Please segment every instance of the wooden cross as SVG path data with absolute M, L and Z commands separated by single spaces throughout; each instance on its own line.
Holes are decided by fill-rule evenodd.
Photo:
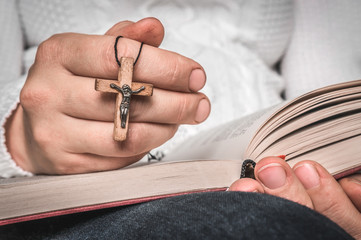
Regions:
M 131 96 L 133 95 L 148 96 L 152 96 L 153 92 L 153 85 L 149 84 L 134 82 L 132 83 L 133 72 L 134 58 L 129 58 L 123 57 L 119 60 L 121 64 L 118 73 L 118 80 L 95 79 L 95 90 L 103 92 L 113 93 L 117 93 L 115 108 L 114 123 L 113 139 L 117 141 L 123 141 L 126 139 L 127 135 L 129 119 L 129 111 Z

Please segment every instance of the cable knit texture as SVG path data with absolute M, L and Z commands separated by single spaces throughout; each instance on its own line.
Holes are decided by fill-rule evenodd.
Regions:
M 299 0 L 295 2 L 295 27 L 290 44 L 282 64 L 282 74 L 287 81 L 286 90 L 286 98 L 293 98 L 308 91 L 328 85 L 357 79 L 361 79 L 361 30 L 360 26 L 361 20 L 361 1 L 353 1 L 319 0 L 315 1 L 309 0 Z
M 130 1 L 114 0 L 95 1 L 87 0 L 56 0 L 52 1 L 44 0 L 29 1 L 25 0 L 13 1 L 1 1 L 1 5 L 12 3 L 13 14 L 7 12 L 10 6 L 1 6 L 0 11 L 2 18 L 1 29 L 7 28 L 5 35 L 10 37 L 2 42 L 2 49 L 6 54 L 1 53 L 1 63 L 7 62 L 7 56 L 12 56 L 15 60 L 11 62 L 11 72 L 7 75 L 2 75 L 2 79 L 12 79 L 11 87 L 1 92 L 1 104 L 0 113 L 2 125 L 16 105 L 21 85 L 19 78 L 19 70 L 24 69 L 25 76 L 34 59 L 37 45 L 55 33 L 66 32 L 74 32 L 102 34 L 115 23 L 122 20 L 129 20 L 136 21 L 142 18 L 152 16 L 159 18 L 164 24 L 166 31 L 165 39 L 161 47 L 179 53 L 196 60 L 205 68 L 207 75 L 207 84 L 202 91 L 210 98 L 212 105 L 212 112 L 209 118 L 205 123 L 195 126 L 181 126 L 175 137 L 159 149 L 166 151 L 170 149 L 188 136 L 200 131 L 278 103 L 282 100 L 280 94 L 284 87 L 284 80 L 272 69 L 284 54 L 292 32 L 293 24 L 293 2 L 289 0 L 262 0 L 258 1 L 234 0 L 173 0 L 134 0 Z M 21 175 L 21 171 L 11 162 L 4 143 L 4 129 L 1 130 L 2 138 L 0 166 L 13 166 L 13 171 L 8 167 L 0 167 L 0 176 L 5 177 Z M 22 36 L 26 50 L 23 54 L 19 44 L 22 46 Z

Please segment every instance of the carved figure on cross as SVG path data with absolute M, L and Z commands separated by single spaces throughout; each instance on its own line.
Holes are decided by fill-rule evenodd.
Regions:
M 113 136 L 114 140 L 119 141 L 124 141 L 127 136 L 129 116 L 129 111 L 131 100 L 132 95 L 145 96 L 152 96 L 153 92 L 153 85 L 151 84 L 135 82 L 132 82 L 134 61 L 132 58 L 122 57 L 120 60 L 121 66 L 118 72 L 118 80 L 98 79 L 95 80 L 95 90 L 108 93 L 115 93 L 117 94 L 115 106 L 114 117 L 114 129 Z
M 121 127 L 124 128 L 126 127 L 126 123 L 127 117 L 129 110 L 130 102 L 132 94 L 136 94 L 144 90 L 145 88 L 146 87 L 142 86 L 138 89 L 133 91 L 130 87 L 129 85 L 125 84 L 121 87 L 113 83 L 111 83 L 110 86 L 111 88 L 115 89 L 122 94 L 123 97 L 121 102 L 120 104 L 120 108 L 119 108 L 121 115 Z

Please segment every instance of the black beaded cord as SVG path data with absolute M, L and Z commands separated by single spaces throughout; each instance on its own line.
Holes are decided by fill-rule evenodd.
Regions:
M 240 178 L 250 178 L 255 179 L 254 170 L 256 164 L 257 163 L 250 159 L 245 159 L 242 165 Z
M 117 36 L 115 42 L 114 46 L 115 58 L 117 63 L 120 68 L 121 64 L 118 58 L 118 52 L 117 48 L 118 40 L 121 38 L 123 38 L 123 36 Z M 138 60 L 142 50 L 144 43 L 145 42 L 141 42 L 140 48 L 137 56 L 134 62 L 133 67 L 137 62 Z

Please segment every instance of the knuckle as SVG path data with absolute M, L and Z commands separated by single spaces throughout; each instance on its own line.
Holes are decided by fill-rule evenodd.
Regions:
M 127 141 L 125 141 L 122 147 L 126 153 L 127 156 L 132 156 L 139 155 L 142 151 L 143 150 L 141 146 L 139 144 L 139 138 L 137 133 L 129 131 L 129 135 Z
M 334 196 L 326 196 L 328 197 L 324 199 L 327 199 L 323 205 L 324 206 L 318 206 L 318 208 L 317 210 L 321 213 L 327 216 L 332 219 L 333 218 L 344 214 L 344 207 L 339 204 L 334 198 Z
M 104 54 L 99 55 L 102 56 L 102 62 L 104 63 L 103 68 L 104 68 L 103 71 L 106 72 L 111 72 L 115 67 L 115 58 L 114 47 L 109 44 L 110 45 L 105 46 L 105 49 Z
M 39 125 L 32 128 L 32 137 L 37 146 L 44 152 L 49 152 L 48 149 L 51 152 L 53 137 L 51 133 L 48 128 Z
M 35 59 L 35 62 L 47 63 L 55 61 L 56 57 L 54 56 L 61 56 L 62 47 L 62 43 L 63 35 L 65 34 L 56 34 L 41 43 L 38 47 Z
M 126 156 L 136 156 L 140 154 L 149 150 L 148 148 L 150 144 L 145 140 L 144 136 L 150 135 L 149 134 L 149 129 L 146 124 L 137 124 L 137 126 L 133 128 L 134 127 L 129 127 L 127 139 L 124 143 L 123 141 L 122 144 L 121 148 L 126 154 Z
M 62 154 L 58 154 L 60 155 L 55 156 L 53 163 L 53 167 L 52 169 L 55 174 L 65 175 L 68 174 L 76 174 L 96 171 L 99 165 L 89 164 L 89 159 L 81 154 L 67 154 L 65 158 L 64 156 L 66 155 Z M 58 157 L 61 156 L 63 157 Z
M 33 109 L 40 109 L 45 104 L 49 102 L 51 98 L 51 94 L 50 91 L 49 91 L 44 88 L 35 88 L 28 86 L 24 86 L 20 93 L 20 103 L 23 108 L 28 110 Z
M 156 137 L 146 137 L 149 136 L 154 136 L 153 132 L 149 126 L 149 124 L 140 124 L 136 127 L 132 128 L 130 126 L 128 133 L 127 140 L 119 143 L 119 150 L 121 153 L 122 157 L 132 157 L 135 161 L 140 159 L 145 153 L 150 151 L 150 150 L 159 146 L 174 136 L 178 129 L 179 125 L 175 124 L 170 124 L 164 125 L 162 129 L 159 127 L 159 132 Z
M 63 175 L 70 174 L 79 173 L 76 168 L 72 165 L 68 163 L 64 162 L 58 162 L 53 165 L 53 172 L 56 174 Z
M 192 68 L 193 70 L 193 63 L 187 58 L 177 53 L 173 53 L 173 57 L 167 59 L 168 65 L 169 66 L 166 73 L 166 76 L 169 76 L 168 79 L 169 82 L 166 82 L 175 89 L 183 91 L 189 92 L 189 82 L 190 72 Z
M 170 66 L 169 70 L 171 71 L 170 74 L 170 81 L 173 86 L 181 86 L 180 82 L 178 80 L 180 77 L 180 69 L 182 69 L 182 65 L 181 60 L 182 62 L 180 55 L 176 54 L 176 57 L 172 59 L 174 60 L 169 62 Z
M 84 162 L 79 161 L 82 159 L 76 154 L 69 154 L 65 155 L 64 152 L 59 149 L 58 148 L 57 150 L 55 146 L 51 146 L 46 148 L 51 151 L 46 151 L 43 153 L 47 163 L 46 166 L 47 166 L 45 171 L 44 169 L 44 173 L 49 174 L 60 174 L 58 175 L 74 174 L 79 173 L 86 172 L 86 168 L 85 170 L 84 167 L 89 165 L 83 164 Z
M 332 218 L 334 216 L 339 216 L 343 214 L 344 210 L 343 202 L 341 201 L 340 200 L 339 196 L 342 196 L 342 189 L 340 188 L 336 190 L 332 188 L 333 184 L 329 183 L 328 185 L 327 183 L 325 189 L 322 190 L 323 199 L 322 204 L 319 203 L 315 205 L 316 210 L 321 213 Z
M 189 117 L 189 113 L 188 111 L 190 104 L 190 99 L 186 97 L 182 97 L 177 100 L 177 104 L 176 119 L 175 118 L 176 123 L 182 123 L 186 121 Z

